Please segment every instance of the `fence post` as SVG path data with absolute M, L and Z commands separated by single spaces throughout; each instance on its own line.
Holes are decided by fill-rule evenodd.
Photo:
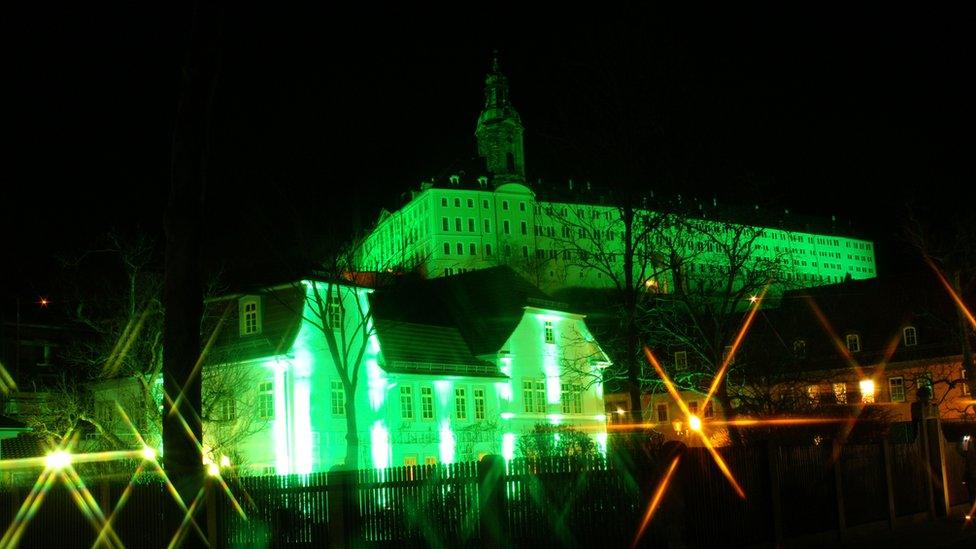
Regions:
M 882 455 L 885 477 L 887 501 L 889 528 L 894 531 L 896 519 L 896 514 L 894 488 L 892 469 L 892 451 L 890 442 L 887 438 L 883 438 L 881 443 L 882 449 Z
M 327 482 L 329 546 L 338 548 L 353 547 L 357 545 L 359 531 L 358 527 L 359 519 L 356 507 L 356 479 L 357 471 L 342 470 L 342 466 L 335 466 L 328 472 Z
M 776 547 L 782 546 L 783 540 L 783 518 L 780 481 L 777 455 L 778 453 L 773 441 L 767 441 L 766 454 L 767 458 L 772 514 L 774 543 Z
M 941 510 L 944 510 L 944 516 L 949 517 L 951 510 L 951 500 L 949 492 L 948 477 L 945 454 L 945 439 L 941 427 L 941 419 L 938 413 L 938 408 L 934 407 L 936 413 L 933 419 L 934 435 L 936 439 L 936 449 L 938 461 L 936 473 L 938 481 L 941 486 L 942 504 Z
M 495 548 L 509 547 L 508 537 L 507 501 L 505 487 L 505 461 L 501 455 L 486 455 L 477 463 L 478 483 L 479 518 L 479 527 L 482 544 L 486 547 Z
M 833 463 L 834 483 L 836 500 L 838 535 L 841 540 L 844 540 L 846 533 L 846 516 L 843 492 L 842 467 L 842 446 L 834 439 L 832 455 L 837 456 Z

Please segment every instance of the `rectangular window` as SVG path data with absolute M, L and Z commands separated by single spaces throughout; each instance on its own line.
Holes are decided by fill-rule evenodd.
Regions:
M 523 382 L 523 395 L 525 406 L 525 411 L 531 413 L 546 413 L 546 401 L 545 380 L 527 380 Z
M 861 395 L 861 403 L 875 403 L 875 385 L 873 380 L 869 379 L 864 379 L 859 382 L 859 386 Z
M 455 231 L 457 232 L 461 232 L 462 230 L 462 222 L 461 218 L 455 218 Z
M 464 388 L 455 388 L 455 415 L 457 420 L 467 420 L 466 391 Z
M 333 416 L 345 416 L 345 391 L 341 380 L 333 380 L 331 383 L 331 412 Z
M 469 254 L 473 256 L 478 254 L 477 253 L 477 246 L 475 243 L 471 243 L 470 245 L 469 243 Z
M 698 401 L 689 401 L 688 406 L 689 412 L 693 415 L 698 416 L 699 406 L 699 405 Z
M 444 232 L 449 231 L 449 221 L 447 217 L 443 217 L 442 220 L 442 228 Z
M 573 384 L 561 384 L 561 397 L 562 413 L 567 414 L 582 414 L 582 386 Z
M 484 199 L 483 202 L 483 207 L 484 209 L 488 209 L 489 207 L 489 201 L 486 199 Z
M 668 408 L 667 404 L 658 404 L 656 408 L 657 421 L 662 423 L 668 421 Z
M 521 221 L 520 224 L 520 230 L 522 235 L 527 235 L 527 224 L 525 221 Z
M 231 397 L 222 398 L 219 402 L 217 412 L 217 421 L 231 421 L 236 419 L 236 399 L 231 396 Z
M 503 210 L 507 211 L 509 209 L 509 205 L 508 201 L 504 201 L 503 200 L 502 205 Z
M 850 352 L 855 353 L 861 351 L 860 338 L 858 334 L 846 334 L 846 345 Z
M 257 405 L 259 418 L 264 419 L 274 419 L 274 407 L 273 382 L 271 381 L 260 382 L 258 386 L 258 396 Z
M 434 418 L 433 403 L 433 389 L 430 387 L 421 387 L 421 405 L 422 419 L 426 420 L 430 420 Z
M 467 207 L 472 208 L 473 208 L 474 202 L 472 198 L 468 198 L 467 201 Z
M 904 381 L 902 377 L 894 377 L 889 379 L 889 389 L 891 402 L 905 402 L 905 394 Z
M 435 456 L 426 456 L 424 460 L 424 464 L 427 465 L 435 465 L 439 462 L 437 462 L 437 457 Z
M 474 414 L 475 420 L 484 420 L 486 416 L 485 401 L 485 390 L 481 388 L 476 388 L 473 390 L 474 402 Z
M 833 383 L 832 385 L 835 399 L 838 404 L 847 404 L 847 390 L 846 383 Z
M 260 322 L 258 301 L 256 298 L 241 302 L 241 335 L 250 335 L 260 333 L 261 329 Z
M 442 197 L 441 199 L 441 203 L 442 207 L 447 207 L 448 205 L 448 200 L 446 197 Z
M 509 220 L 504 220 L 503 223 L 503 230 L 504 234 L 509 235 L 510 233 L 510 225 Z
M 703 417 L 708 418 L 710 418 L 714 417 L 714 413 L 713 404 L 710 400 L 706 405 L 704 410 L 704 414 Z
M 484 233 L 490 233 L 490 220 L 484 218 L 483 223 Z
M 406 455 L 404 458 L 404 466 L 416 466 L 417 464 L 417 456 L 415 455 Z
M 917 345 L 917 333 L 914 327 L 909 326 L 903 329 L 903 339 L 905 347 Z
M 492 254 L 492 249 L 491 244 L 485 244 L 485 255 L 487 256 L 491 256 Z
M 554 338 L 553 325 L 552 321 L 545 321 L 544 326 L 544 337 L 545 343 L 550 344 L 554 344 Z
M 339 285 L 331 285 L 329 289 L 328 312 L 329 316 L 328 320 L 330 328 L 334 330 L 339 329 L 343 326 L 344 314 L 341 301 Z
M 970 393 L 969 387 L 967 381 L 965 368 L 963 367 L 961 370 L 961 378 L 962 384 L 961 388 L 963 396 L 968 396 Z
M 687 369 L 687 351 L 678 351 L 674 353 L 674 359 L 675 369 L 678 371 L 683 371 Z
M 525 212 L 526 210 L 526 206 L 525 202 L 520 202 L 520 210 L 521 212 Z
M 413 420 L 414 416 L 412 392 L 412 386 L 402 385 L 400 389 L 401 418 L 405 420 Z
M 468 221 L 468 231 L 470 232 L 474 232 L 475 230 L 475 221 L 473 218 L 469 218 Z
M 460 207 L 461 204 L 460 199 L 461 198 L 454 198 L 454 206 L 456 207 Z
M 443 249 L 444 255 L 450 255 L 450 244 L 446 242 L 443 245 Z

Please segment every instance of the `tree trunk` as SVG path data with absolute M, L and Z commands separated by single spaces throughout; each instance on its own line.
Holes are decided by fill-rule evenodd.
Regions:
M 347 391 L 345 405 L 346 427 L 347 431 L 346 438 L 347 445 L 346 446 L 345 469 L 350 470 L 355 470 L 359 468 L 359 445 L 358 428 L 356 415 L 355 396 L 355 391 L 351 392 Z
M 963 311 L 957 305 L 956 310 L 958 318 L 962 360 L 961 361 L 961 367 L 964 374 L 966 384 L 970 395 L 976 395 L 976 364 L 974 364 L 973 353 L 970 336 L 971 329 L 968 325 L 967 319 Z M 955 292 L 962 300 L 963 294 L 960 279 L 961 278 L 960 271 L 956 270 L 953 274 L 952 284 Z
M 622 213 L 625 234 L 624 238 L 625 248 L 623 257 L 624 283 L 623 291 L 625 292 L 623 301 L 625 318 L 625 356 L 627 371 L 627 383 L 631 404 L 631 414 L 633 422 L 642 422 L 643 418 L 641 396 L 641 390 L 639 381 L 640 365 L 640 360 L 638 328 L 636 324 L 637 312 L 636 289 L 634 285 L 633 266 L 634 257 L 633 228 L 635 214 L 633 206 L 628 199 L 622 207 Z
M 170 403 L 165 403 L 163 422 L 163 461 L 169 477 L 188 507 L 200 492 L 203 482 L 202 456 L 196 444 L 202 440 L 202 427 L 199 420 L 201 405 L 201 380 L 199 372 L 194 373 L 200 350 L 200 329 L 203 298 L 199 263 L 203 199 L 207 172 L 209 114 L 216 81 L 218 53 L 217 45 L 219 10 L 215 2 L 200 1 L 195 8 L 188 52 L 182 75 L 181 92 L 176 117 L 172 145 L 170 197 L 164 220 L 166 239 L 164 290 L 164 346 L 163 367 L 165 392 L 174 400 L 180 400 L 174 411 Z M 179 530 L 184 514 L 171 504 L 165 508 L 167 531 L 172 535 Z M 182 547 L 203 547 L 207 544 L 192 529 L 184 536 Z M 181 418 L 189 425 L 191 433 L 186 433 Z M 207 524 L 198 517 L 197 524 Z

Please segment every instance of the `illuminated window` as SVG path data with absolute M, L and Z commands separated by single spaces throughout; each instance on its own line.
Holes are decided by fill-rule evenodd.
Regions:
M 698 401 L 689 401 L 688 406 L 689 412 L 693 415 L 697 416 L 699 411 L 699 405 Z
M 421 418 L 424 420 L 430 420 L 434 418 L 433 403 L 433 389 L 430 387 L 421 387 L 421 410 L 422 414 Z
M 435 465 L 438 463 L 437 458 L 436 456 L 426 456 L 424 460 L 424 464 L 427 465 Z
M 819 386 L 815 385 L 809 385 L 806 389 L 807 396 L 811 403 L 815 404 L 815 405 L 819 403 L 820 390 Z
M 523 383 L 523 392 L 524 408 L 526 412 L 533 413 L 546 413 L 546 393 L 544 380 L 525 380 Z
M 417 461 L 417 456 L 415 455 L 406 455 L 404 458 L 404 466 L 416 466 L 418 462 Z
M 658 404 L 656 407 L 657 422 L 668 422 L 668 408 L 667 404 Z
M 476 388 L 473 390 L 474 402 L 474 414 L 475 420 L 485 420 L 485 390 L 481 388 Z
M 875 403 L 875 385 L 873 380 L 869 379 L 864 379 L 859 382 L 859 386 L 861 395 L 861 403 Z
M 545 343 L 550 344 L 554 344 L 554 337 L 553 326 L 552 321 L 544 321 L 544 337 Z
M 333 416 L 345 416 L 345 391 L 342 382 L 339 380 L 333 380 L 331 383 L 331 411 Z
M 846 383 L 833 383 L 832 386 L 835 397 L 836 402 L 839 404 L 847 404 L 847 388 Z
M 678 351 L 674 353 L 674 359 L 675 369 L 679 371 L 683 371 L 687 369 L 687 351 Z
M 412 392 L 412 386 L 404 385 L 399 388 L 400 390 L 401 418 L 405 420 L 411 420 L 414 418 L 414 414 Z
M 343 326 L 344 314 L 341 299 L 340 289 L 338 285 L 331 285 L 329 291 L 328 308 L 328 324 L 333 331 L 339 329 Z
M 573 384 L 561 384 L 561 401 L 562 413 L 567 414 L 582 414 L 582 386 Z
M 442 220 L 442 230 L 446 232 L 447 231 L 449 231 L 449 221 L 447 217 L 443 217 Z
M 861 345 L 860 338 L 858 334 L 846 334 L 846 345 L 850 352 L 855 353 L 861 351 Z
M 260 334 L 261 328 L 259 309 L 259 302 L 257 298 L 249 298 L 240 302 L 241 316 L 240 333 L 244 335 Z
M 917 345 L 917 330 L 913 327 L 910 326 L 903 329 L 903 339 L 905 347 L 913 346 Z
M 503 220 L 503 230 L 504 234 L 509 235 L 510 233 L 510 224 L 509 220 Z
M 888 380 L 889 385 L 890 397 L 892 402 L 905 402 L 905 394 L 904 379 L 901 377 L 893 377 Z
M 466 393 L 465 388 L 455 388 L 455 415 L 457 420 L 467 420 Z
M 264 419 L 274 419 L 274 405 L 273 384 L 272 380 L 259 383 L 258 388 L 258 396 L 257 405 L 259 418 Z

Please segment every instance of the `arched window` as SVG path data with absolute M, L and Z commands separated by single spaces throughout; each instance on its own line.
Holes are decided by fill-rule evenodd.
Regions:
M 909 326 L 903 329 L 903 341 L 905 346 L 908 347 L 917 345 L 917 332 L 915 327 Z

